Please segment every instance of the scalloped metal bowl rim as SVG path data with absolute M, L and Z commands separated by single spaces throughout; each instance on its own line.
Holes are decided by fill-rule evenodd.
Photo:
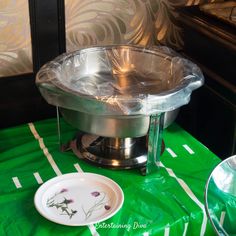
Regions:
M 39 87 L 41 83 L 49 83 L 47 82 L 40 82 L 39 76 L 42 71 L 46 69 L 52 64 L 54 63 L 58 63 L 60 67 L 61 60 L 63 62 L 67 57 L 69 58 L 82 53 L 86 53 L 90 52 L 97 51 L 121 48 L 131 48 L 135 51 L 138 51 L 148 53 L 155 54 L 169 60 L 175 57 L 179 57 L 176 54 L 176 56 L 162 52 L 157 51 L 157 49 L 153 48 L 153 47 L 149 49 L 148 48 L 132 45 L 111 45 L 107 46 L 102 46 L 82 48 L 71 53 L 65 53 L 57 57 L 53 60 L 45 64 L 39 71 L 36 76 L 36 83 Z M 190 85 L 196 81 L 199 85 L 196 87 L 200 87 L 204 82 L 203 76 L 201 79 L 196 75 L 190 75 L 193 77 L 190 79 L 183 79 L 180 84 L 178 84 L 175 88 L 156 94 L 152 95 L 158 97 L 166 98 L 176 93 L 180 92 L 184 89 L 187 89 L 189 85 Z M 62 91 L 71 93 L 72 94 L 80 97 L 99 100 L 102 100 L 108 96 L 97 96 L 96 98 L 93 96 L 77 92 L 74 90 L 69 88 L 62 83 L 58 80 L 53 80 L 53 79 L 49 81 L 56 87 L 54 88 L 56 88 Z M 115 96 L 119 101 L 126 100 L 127 100 L 127 96 L 121 95 L 122 96 L 116 95 Z M 134 100 L 135 101 L 138 99 L 134 96 L 133 100 L 129 98 L 130 101 Z M 189 61 L 189 63 L 193 63 L 191 62 Z

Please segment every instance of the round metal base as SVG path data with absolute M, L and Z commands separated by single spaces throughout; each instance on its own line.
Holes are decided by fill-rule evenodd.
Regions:
M 80 133 L 75 140 L 72 141 L 71 146 L 72 150 L 78 157 L 97 165 L 114 169 L 127 169 L 140 167 L 145 166 L 147 159 L 146 136 L 139 138 L 127 138 L 123 139 L 115 138 L 106 138 L 99 136 L 84 133 Z

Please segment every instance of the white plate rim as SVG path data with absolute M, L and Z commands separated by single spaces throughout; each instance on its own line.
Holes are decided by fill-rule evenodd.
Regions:
M 55 223 L 68 226 L 87 226 L 92 224 L 96 224 L 104 221 L 110 218 L 116 214 L 121 208 L 124 202 L 124 195 L 123 191 L 119 185 L 113 180 L 110 178 L 103 175 L 87 172 L 72 172 L 74 173 L 69 173 L 57 176 L 50 179 L 41 185 L 37 190 L 34 196 L 34 203 L 35 207 L 39 214 L 48 220 Z M 74 178 L 88 178 L 92 176 L 97 178 L 97 180 L 103 180 L 107 182 L 107 183 L 111 183 L 114 188 L 112 188 L 116 193 L 119 197 L 119 200 L 116 208 L 109 214 L 105 217 L 101 217 L 101 219 L 95 221 L 91 221 L 87 223 L 62 223 L 49 217 L 42 209 L 40 206 L 41 205 L 41 201 L 40 200 L 47 189 L 48 188 L 54 184 L 59 182 L 60 180 L 64 180 Z

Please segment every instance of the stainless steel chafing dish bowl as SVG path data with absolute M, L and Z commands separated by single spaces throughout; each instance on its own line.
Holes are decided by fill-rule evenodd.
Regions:
M 166 47 L 159 47 L 145 48 L 136 46 L 120 45 L 86 48 L 70 53 L 61 55 L 41 68 L 36 77 L 36 82 L 44 98 L 51 104 L 59 107 L 64 118 L 72 125 L 83 131 L 107 137 L 139 137 L 147 134 L 150 120 L 150 114 L 166 113 L 165 122 L 166 126 L 174 120 L 178 112 L 179 107 L 189 102 L 191 92 L 203 84 L 203 77 L 201 72 L 197 66 Z
M 109 116 L 95 115 L 72 110 L 63 108 L 60 108 L 60 111 L 65 120 L 74 127 L 82 131 L 90 133 L 105 137 L 118 137 L 122 138 L 129 137 L 139 137 L 144 136 L 148 133 L 150 121 L 150 116 L 139 115 L 123 116 Z M 168 127 L 175 119 L 178 115 L 179 109 L 174 109 L 176 110 L 170 111 L 165 113 L 164 122 L 164 128 Z

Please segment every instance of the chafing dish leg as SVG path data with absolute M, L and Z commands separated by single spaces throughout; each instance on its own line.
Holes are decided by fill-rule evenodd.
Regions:
M 147 159 L 146 170 L 145 168 L 146 175 L 149 174 L 156 172 L 157 172 L 158 168 L 158 163 L 160 162 L 160 158 L 162 147 L 163 126 L 164 122 L 164 113 L 162 113 L 155 115 L 151 115 L 150 125 L 149 129 L 148 144 L 148 152 Z

